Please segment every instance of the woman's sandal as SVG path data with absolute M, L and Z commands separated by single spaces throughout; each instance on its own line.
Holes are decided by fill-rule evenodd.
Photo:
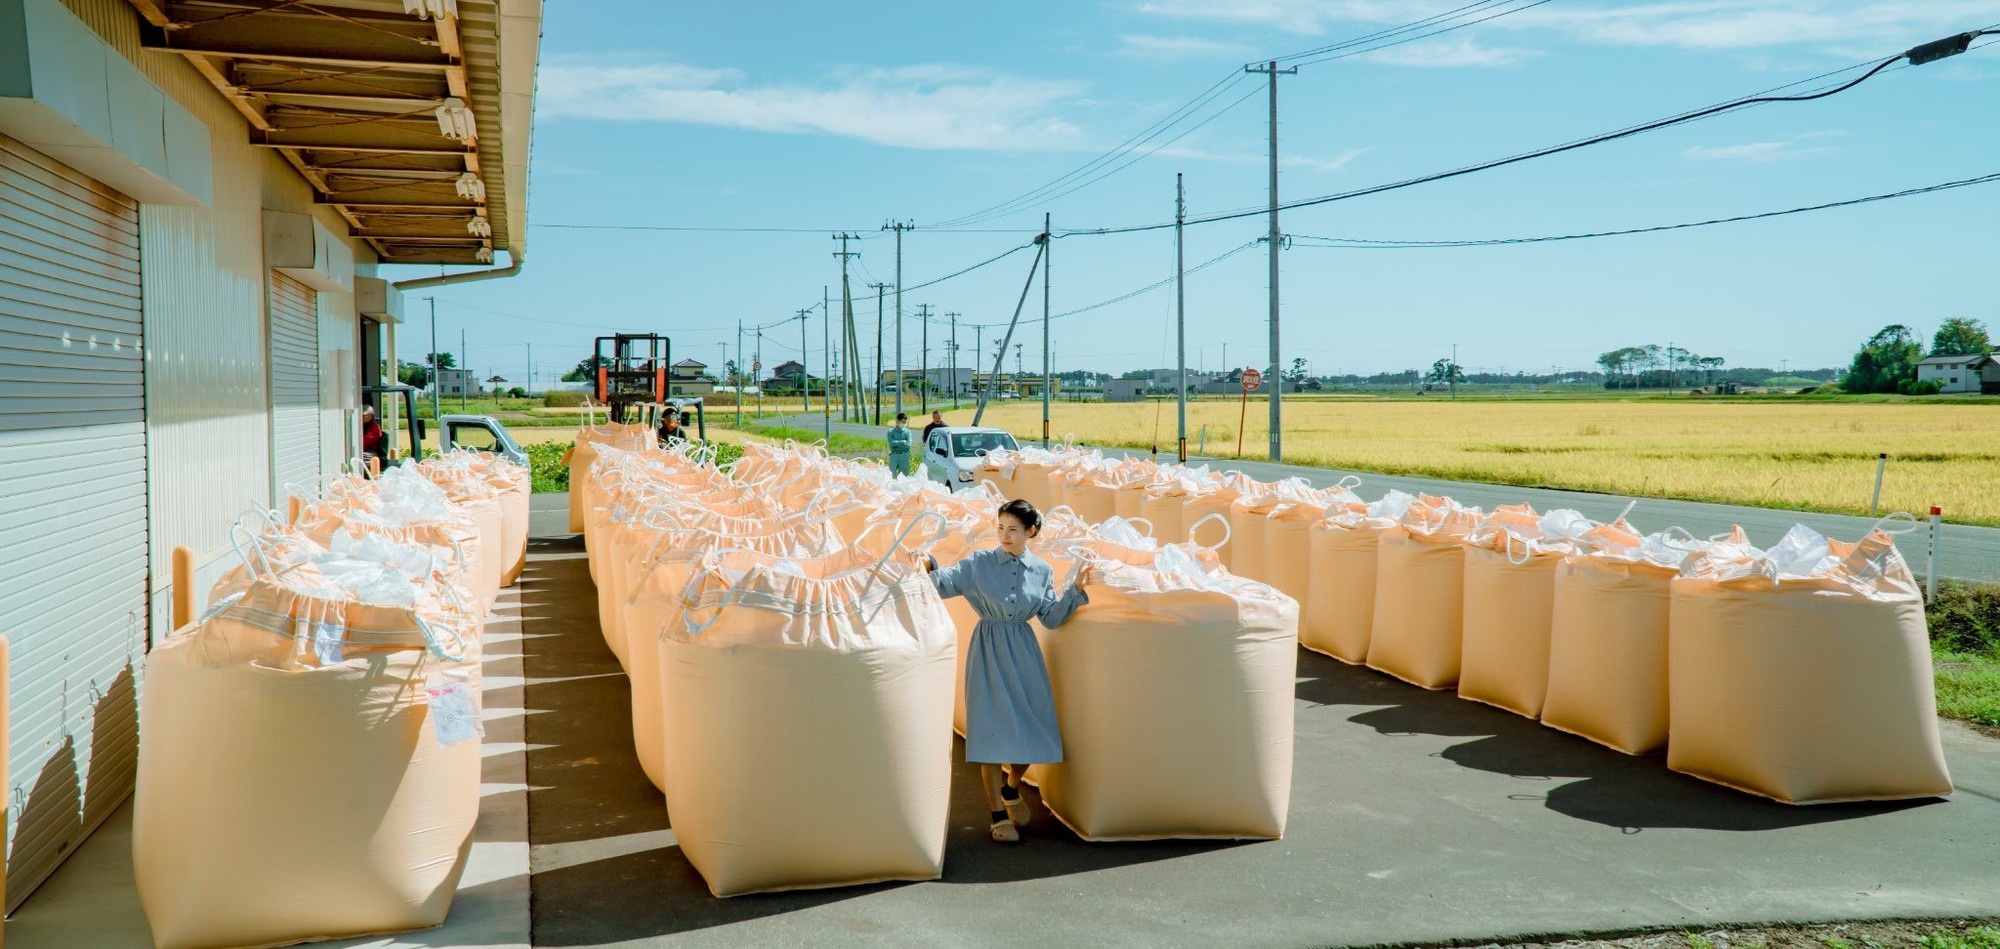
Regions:
M 1000 794 L 1003 805 L 1012 822 L 1018 827 L 1025 827 L 1030 823 L 1031 810 L 1019 788 L 1010 786 L 1003 782 Z M 1009 791 L 1013 791 L 1013 796 L 1009 797 Z
M 1020 841 L 1020 835 L 1016 826 L 1012 820 L 1001 820 L 991 824 L 990 830 L 992 839 L 997 842 L 1008 843 L 1015 843 Z

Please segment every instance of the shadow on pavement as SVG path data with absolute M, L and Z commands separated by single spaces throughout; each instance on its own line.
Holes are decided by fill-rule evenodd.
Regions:
M 1636 833 L 1649 828 L 1761 831 L 1856 819 L 1938 803 L 1943 799 L 1871 803 L 1798 806 L 1781 804 L 1667 770 L 1662 756 L 1629 756 L 1541 725 L 1535 721 L 1490 706 L 1457 698 L 1452 691 L 1429 692 L 1361 667 L 1350 666 L 1309 651 L 1301 651 L 1299 697 L 1320 705 L 1380 706 L 1348 718 L 1390 737 L 1417 734 L 1475 739 L 1448 747 L 1437 756 L 1466 768 L 1520 778 L 1524 785 L 1507 797 L 1539 799 L 1559 814 Z
M 535 946 L 598 945 L 698 930 L 798 911 L 908 886 L 897 883 L 717 899 L 673 843 L 664 800 L 643 773 L 633 752 L 628 685 L 597 624 L 595 595 L 579 537 L 534 538 L 521 586 L 528 768 L 530 841 L 539 855 L 530 881 Z M 1243 845 L 1225 840 L 1089 845 L 1078 838 L 1037 803 L 1034 820 L 1018 846 L 995 845 L 988 837 L 988 818 L 976 767 L 962 763 L 962 743 L 957 743 L 943 884 L 978 884 L 1044 878 L 1168 859 Z

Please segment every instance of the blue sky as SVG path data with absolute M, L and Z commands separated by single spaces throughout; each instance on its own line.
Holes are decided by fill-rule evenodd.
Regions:
M 1261 77 L 1234 77 L 1245 62 L 1320 47 L 1462 6 L 1465 0 L 1076 0 L 999 5 L 754 3 L 574 2 L 547 6 L 532 165 L 527 268 L 521 277 L 436 291 L 441 342 L 467 331 L 473 368 L 521 380 L 530 343 L 538 366 L 559 371 L 587 354 L 591 337 L 617 329 L 667 332 L 682 354 L 718 364 L 737 324 L 774 323 L 840 289 L 831 230 L 861 234 L 852 280 L 872 362 L 875 282 L 894 280 L 894 248 L 880 225 L 892 217 L 920 225 L 904 237 L 904 284 L 913 286 L 1025 242 L 1049 211 L 1058 230 L 1171 221 L 1175 172 L 1186 174 L 1190 215 L 1258 206 L 1266 200 L 1266 104 Z M 1337 250 L 1296 246 L 1282 253 L 1286 360 L 1304 356 L 1316 373 L 1425 367 L 1456 344 L 1468 369 L 1590 368 L 1597 353 L 1625 345 L 1669 342 L 1740 365 L 1836 366 L 1882 324 L 1905 321 L 1926 334 L 1949 315 L 1999 322 L 2000 183 L 1788 218 L 1662 234 L 1510 247 L 1433 250 Z M 1310 64 L 1280 81 L 1281 196 L 1292 199 L 1359 188 L 1605 132 L 1891 55 L 1919 42 L 2000 23 L 2000 0 L 1664 0 L 1648 4 L 1555 0 L 1475 26 L 1366 55 Z M 1287 234 L 1398 240 L 1523 237 L 1666 224 L 1828 202 L 2000 172 L 2000 50 L 1979 50 L 1927 66 L 1895 69 L 1824 101 L 1765 106 L 1447 182 L 1286 213 Z M 1187 278 L 1189 364 L 1218 367 L 1266 363 L 1266 258 L 1260 245 Z M 1057 368 L 1129 369 L 1172 364 L 1172 287 L 1053 322 Z M 1058 239 L 1053 253 L 1053 308 L 1059 313 L 1113 298 L 1172 275 L 1172 232 Z M 961 229 L 927 227 L 997 205 L 1077 169 L 1220 82 L 1234 82 L 1195 117 L 1202 126 L 1091 186 Z M 1031 257 L 1024 254 L 904 297 L 906 362 L 918 362 L 917 303 L 973 324 L 1007 320 Z M 1186 255 L 1190 268 L 1261 236 L 1262 217 L 1189 228 Z M 763 365 L 798 357 L 797 322 L 766 331 Z M 558 225 L 806 228 L 805 233 L 602 230 Z M 404 352 L 427 350 L 426 303 L 413 299 Z M 816 370 L 822 359 L 817 313 L 806 334 Z M 1039 326 L 1025 326 L 1031 369 L 1039 366 Z M 933 365 L 943 363 L 943 327 L 932 328 Z

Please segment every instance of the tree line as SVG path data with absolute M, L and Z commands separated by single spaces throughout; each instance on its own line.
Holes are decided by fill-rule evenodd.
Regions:
M 1933 394 L 1940 388 L 1934 380 L 1918 380 L 1917 363 L 1926 357 L 1918 332 L 1910 326 L 1898 323 L 1886 326 L 1864 343 L 1856 353 L 1840 383 L 1842 390 L 1853 393 Z M 1986 326 L 1979 320 L 1955 317 L 1946 320 L 1933 335 L 1928 357 L 1986 354 L 1994 350 Z

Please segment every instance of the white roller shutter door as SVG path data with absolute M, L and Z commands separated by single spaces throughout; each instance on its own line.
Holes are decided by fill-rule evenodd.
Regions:
M 135 677 L 149 629 L 147 485 L 138 210 L 136 202 L 13 140 L 0 135 L 0 627 L 12 644 L 7 908 L 19 905 L 131 793 L 136 765 L 137 714 Z
M 275 500 L 283 500 L 292 485 L 309 493 L 321 473 L 317 302 L 315 291 L 292 277 L 272 270 L 269 295 L 271 430 Z

